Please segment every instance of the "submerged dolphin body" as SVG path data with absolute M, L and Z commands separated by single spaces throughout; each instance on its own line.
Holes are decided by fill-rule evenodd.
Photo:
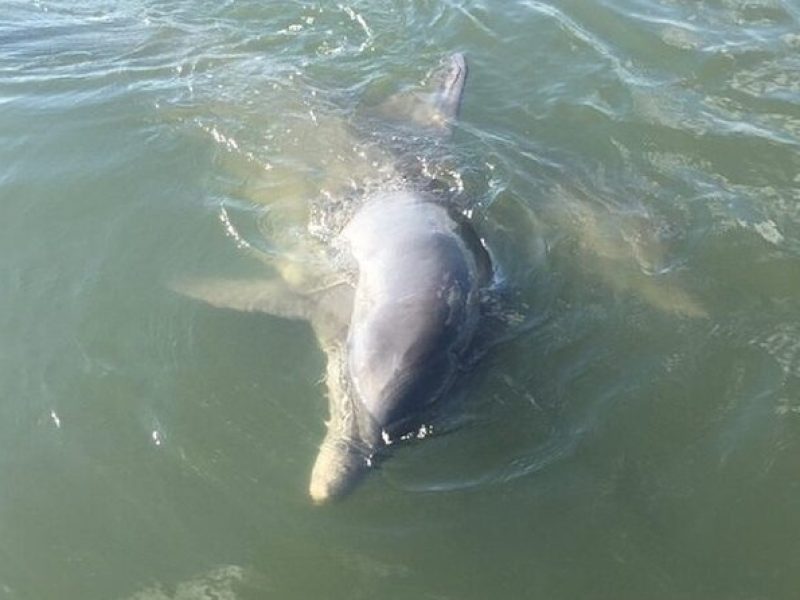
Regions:
M 325 437 L 312 470 L 309 493 L 318 504 L 347 493 L 364 475 L 381 449 L 396 437 L 418 430 L 425 410 L 444 395 L 452 385 L 476 334 L 480 317 L 479 292 L 491 282 L 492 270 L 490 258 L 467 220 L 443 204 L 438 197 L 409 185 L 406 189 L 374 193 L 367 197 L 336 240 L 355 264 L 355 283 L 341 282 L 312 292 L 279 280 L 253 282 L 187 281 L 174 286 L 181 292 L 215 305 L 309 320 L 327 358 L 326 382 L 330 414 Z M 458 112 L 468 70 L 463 55 L 451 55 L 432 93 L 415 95 L 406 116 L 435 135 L 445 134 Z

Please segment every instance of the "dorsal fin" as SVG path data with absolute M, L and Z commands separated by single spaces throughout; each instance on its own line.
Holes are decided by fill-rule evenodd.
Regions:
M 391 96 L 380 106 L 380 113 L 396 121 L 407 121 L 440 134 L 447 134 L 450 130 L 450 126 L 458 116 L 468 71 L 466 60 L 463 54 L 455 53 L 447 58 L 439 69 L 431 78 L 430 88 L 426 90 L 406 91 Z
M 433 103 L 436 111 L 445 124 L 452 123 L 458 116 L 468 71 L 466 60 L 463 54 L 456 53 L 450 56 L 445 66 L 438 74 L 437 88 L 434 93 Z

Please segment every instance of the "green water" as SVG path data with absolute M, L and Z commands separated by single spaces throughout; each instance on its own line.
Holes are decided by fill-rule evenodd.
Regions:
M 800 6 L 793 0 L 586 0 L 350 2 L 95 0 L 4 0 L 0 13 L 0 599 L 206 599 L 305 598 L 762 600 L 800 598 Z M 170 292 L 170 282 L 185 276 L 262 276 L 271 270 L 258 255 L 281 259 L 335 233 L 336 217 L 359 190 L 386 182 L 392 141 L 372 109 L 393 93 L 422 85 L 443 56 L 459 49 L 472 66 L 461 118 L 450 144 L 428 165 L 471 216 L 506 275 L 515 327 L 474 369 L 430 438 L 400 445 L 351 497 L 331 506 L 313 507 L 307 497 L 308 475 L 325 428 L 324 358 L 304 323 L 214 309 Z M 424 142 L 410 154 L 427 161 Z

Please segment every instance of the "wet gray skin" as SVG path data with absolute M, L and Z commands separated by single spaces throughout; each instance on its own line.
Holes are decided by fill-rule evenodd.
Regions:
M 489 280 L 488 256 L 469 225 L 423 194 L 410 191 L 375 194 L 354 217 L 342 234 L 359 269 L 350 324 L 341 360 L 344 394 L 339 395 L 340 406 L 332 407 L 328 432 L 311 475 L 310 493 L 314 502 L 323 502 L 347 492 L 361 477 L 385 443 L 417 428 L 419 416 L 449 389 L 476 331 L 479 318 L 479 291 Z

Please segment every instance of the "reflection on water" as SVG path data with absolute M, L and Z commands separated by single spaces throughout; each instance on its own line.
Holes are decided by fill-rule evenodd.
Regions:
M 237 589 L 242 587 L 241 583 L 245 578 L 245 573 L 242 568 L 234 566 L 225 566 L 216 569 L 202 576 L 179 583 L 169 590 L 165 590 L 160 584 L 138 592 L 129 597 L 129 600 L 200 600 L 204 599 L 233 600 L 240 597 Z

